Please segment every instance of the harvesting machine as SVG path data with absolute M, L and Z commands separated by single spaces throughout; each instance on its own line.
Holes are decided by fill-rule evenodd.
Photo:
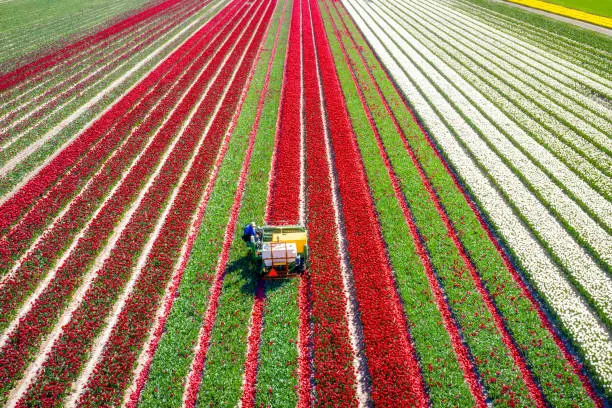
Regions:
M 252 229 L 248 231 L 249 225 L 245 226 L 245 233 L 242 238 L 246 243 L 249 255 L 255 264 L 256 269 L 263 279 L 281 279 L 298 277 L 306 270 L 308 259 L 308 240 L 306 228 L 300 225 L 280 226 L 265 225 L 261 227 L 257 227 L 251 222 Z

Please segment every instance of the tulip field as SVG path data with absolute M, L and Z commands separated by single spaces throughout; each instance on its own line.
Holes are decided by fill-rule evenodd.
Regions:
M 612 39 L 485 0 L 134 0 L 129 3 L 109 2 L 99 16 L 68 27 L 69 18 L 57 18 L 53 48 L 39 49 L 50 26 L 33 27 L 20 57 L 18 48 L 0 48 L 0 407 L 225 407 L 468 407 L 608 407 L 612 400 Z M 310 255 L 307 271 L 295 279 L 263 280 L 258 275 L 241 239 L 243 226 L 249 223 L 306 226 Z

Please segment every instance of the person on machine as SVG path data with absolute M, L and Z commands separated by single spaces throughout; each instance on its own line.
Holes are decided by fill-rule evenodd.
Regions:
M 259 237 L 259 233 L 256 226 L 255 222 L 251 222 L 244 227 L 242 239 L 244 240 L 247 246 L 250 250 L 254 250 L 256 242 Z

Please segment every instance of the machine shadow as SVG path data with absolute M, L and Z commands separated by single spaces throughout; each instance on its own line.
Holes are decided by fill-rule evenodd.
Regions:
M 246 254 L 245 253 L 242 257 L 227 265 L 225 275 L 234 274 L 240 274 L 241 281 L 243 283 L 240 289 L 241 293 L 248 295 L 255 296 L 257 286 L 260 276 L 257 270 L 258 266 L 252 257 Z M 288 283 L 289 279 L 281 279 L 277 280 L 266 280 L 266 292 L 274 291 L 282 287 Z

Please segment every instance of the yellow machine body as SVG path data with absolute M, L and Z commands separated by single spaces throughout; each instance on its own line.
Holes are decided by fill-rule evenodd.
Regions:
M 259 266 L 258 268 L 263 279 L 280 279 L 291 278 L 300 276 L 308 267 L 309 250 L 308 247 L 308 234 L 305 227 L 300 225 L 289 225 L 277 226 L 265 225 L 258 228 L 258 238 L 254 244 L 254 251 L 252 252 L 256 259 Z M 275 244 L 279 245 L 275 248 Z
M 280 233 L 274 233 L 272 236 L 272 242 L 274 243 L 278 242 L 293 243 L 296 245 L 296 249 L 298 253 L 304 253 L 304 248 L 307 244 L 307 236 L 306 232 L 282 232 Z

